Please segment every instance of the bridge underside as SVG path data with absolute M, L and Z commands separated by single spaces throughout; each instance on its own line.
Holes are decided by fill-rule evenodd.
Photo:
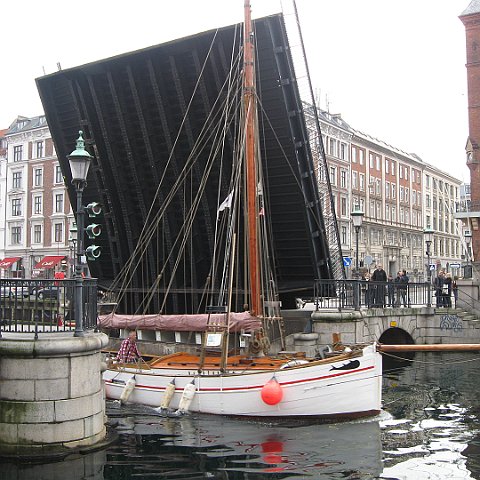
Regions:
M 233 58 L 238 54 L 242 31 L 240 25 L 205 33 L 59 72 L 37 79 L 37 84 L 73 206 L 75 199 L 67 156 L 74 148 L 79 129 L 83 130 L 88 148 L 95 158 L 91 166 L 84 195 L 85 204 L 95 200 L 103 205 L 103 235 L 94 243 L 102 247 L 102 256 L 90 265 L 92 276 L 97 277 L 100 284 L 108 287 L 122 272 L 137 244 L 144 226 L 152 226 L 152 213 L 161 210 L 168 199 L 170 203 L 162 220 L 153 230 L 145 254 L 133 273 L 123 309 L 130 312 L 139 306 L 147 288 L 157 283 L 156 293 L 151 299 L 149 310 L 158 312 L 168 283 L 172 293 L 164 312 L 194 311 L 202 308 L 202 290 L 208 282 L 213 250 L 218 201 L 227 196 L 230 166 L 214 163 L 191 232 L 187 239 L 186 258 L 176 267 L 174 255 L 186 220 L 188 202 L 199 188 L 211 154 L 212 139 L 207 139 L 202 149 L 196 152 L 197 162 L 188 175 L 188 187 L 179 188 L 172 198 L 168 197 L 190 154 L 197 148 L 195 140 L 217 107 Z M 323 220 L 320 210 L 312 160 L 294 75 L 282 15 L 275 15 L 255 21 L 257 52 L 257 82 L 263 167 L 270 201 L 269 212 L 277 283 L 285 307 L 292 306 L 294 297 L 308 295 L 316 278 L 332 278 Z M 232 157 L 236 146 L 228 134 L 223 157 Z M 298 179 L 307 177 L 311 179 L 308 187 Z

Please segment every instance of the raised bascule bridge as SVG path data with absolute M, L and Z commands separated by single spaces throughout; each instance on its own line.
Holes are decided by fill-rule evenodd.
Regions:
M 163 308 L 164 314 L 204 309 L 202 293 L 209 278 L 219 204 L 229 193 L 226 181 L 230 176 L 229 162 L 211 162 L 213 139 L 206 137 L 200 147 L 196 140 L 203 128 L 219 111 L 231 67 L 241 47 L 242 25 L 233 25 L 54 73 L 37 79 L 37 85 L 73 206 L 75 197 L 67 156 L 71 151 L 80 130 L 84 132 L 87 148 L 94 156 L 83 196 L 85 203 L 98 202 L 103 206 L 103 234 L 94 242 L 102 247 L 102 255 L 88 266 L 103 288 L 121 284 L 118 280 L 140 240 L 144 227 L 153 225 L 155 214 L 168 203 L 161 221 L 152 229 L 148 244 L 142 244 L 145 253 L 133 269 L 121 307 L 124 312 L 135 311 L 145 298 L 149 287 L 155 284 L 155 292 L 149 299 L 148 311 L 156 312 L 161 309 L 168 284 L 169 297 Z M 255 20 L 255 39 L 258 47 L 256 80 L 259 99 L 259 127 L 262 139 L 260 145 L 269 199 L 269 213 L 277 287 L 284 308 L 293 308 L 296 297 L 311 295 L 315 279 L 341 278 L 343 274 L 336 224 L 331 227 L 335 212 L 325 213 L 315 174 L 319 162 L 317 150 L 306 140 L 313 135 L 305 121 L 303 103 L 295 76 L 283 15 L 279 14 Z M 187 240 L 185 257 L 178 261 L 173 253 L 178 247 L 186 220 L 188 204 L 205 179 L 204 174 L 207 168 L 211 171 Z M 228 131 L 223 148 L 223 158 L 232 158 L 237 147 Z M 191 154 L 196 160 L 180 188 L 176 184 Z M 224 128 L 235 129 L 234 120 Z M 219 198 L 218 187 L 221 182 L 223 186 Z M 317 130 L 317 144 L 321 137 Z

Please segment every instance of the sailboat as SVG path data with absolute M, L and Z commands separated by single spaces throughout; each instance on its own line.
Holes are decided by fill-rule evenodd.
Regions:
M 238 158 L 234 159 L 230 193 L 218 207 L 218 214 L 225 216 L 226 234 L 222 238 L 224 245 L 219 251 L 223 259 L 221 281 L 212 283 L 221 285 L 214 305 L 209 306 L 205 314 L 167 316 L 163 315 L 121 316 L 113 312 L 100 318 L 100 326 L 154 325 L 164 322 L 174 325 L 195 323 L 203 325 L 203 342 L 199 353 L 177 352 L 166 356 L 152 357 L 148 362 L 127 364 L 109 361 L 104 377 L 107 398 L 155 407 L 180 414 L 190 412 L 258 418 L 284 417 L 349 418 L 377 415 L 381 409 L 382 363 L 375 344 L 341 346 L 311 359 L 301 352 L 286 351 L 281 327 L 280 304 L 275 289 L 275 277 L 270 262 L 268 225 L 265 219 L 268 206 L 259 158 L 257 115 L 257 97 L 255 89 L 255 54 L 250 2 L 246 0 L 243 40 L 243 112 L 238 146 Z M 236 283 L 239 277 L 248 279 L 241 292 L 245 301 L 243 312 L 233 312 L 232 292 L 240 290 Z M 239 331 L 248 345 L 242 351 L 228 344 L 232 331 Z M 278 353 L 271 355 L 269 334 L 277 328 L 279 333 Z M 247 265 L 236 265 L 239 247 L 243 249 Z

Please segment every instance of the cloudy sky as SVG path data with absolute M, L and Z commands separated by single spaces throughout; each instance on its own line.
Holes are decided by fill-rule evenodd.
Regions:
M 464 27 L 458 17 L 471 0 L 296 0 L 314 87 L 321 107 L 333 113 L 340 113 L 351 126 L 405 151 L 416 153 L 425 161 L 438 167 L 461 180 L 469 181 L 464 149 L 468 133 L 465 34 Z M 24 0 L 20 5 L 10 1 L 2 5 L 2 26 L 0 38 L 3 49 L 3 64 L 0 79 L 0 128 L 7 128 L 18 115 L 33 116 L 43 113 L 34 78 L 56 71 L 58 62 L 65 69 L 206 30 L 239 22 L 243 15 L 243 0 L 140 0 L 134 2 L 123 0 L 85 0 L 78 2 Z M 253 17 L 281 11 L 281 0 L 252 0 Z

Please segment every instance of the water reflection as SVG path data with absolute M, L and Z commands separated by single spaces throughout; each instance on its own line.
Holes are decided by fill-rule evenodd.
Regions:
M 152 415 L 152 410 L 140 407 L 118 407 L 110 403 L 109 417 L 119 432 L 123 432 L 119 445 L 109 451 L 110 455 L 104 478 L 113 479 L 121 471 L 126 478 L 153 472 L 161 473 L 163 478 L 192 478 L 202 472 L 209 473 L 208 478 L 235 479 L 292 478 L 310 476 L 321 479 L 342 478 L 373 478 L 381 473 L 381 450 L 379 421 L 374 421 L 329 425 L 310 424 L 306 423 L 276 424 L 198 415 L 193 415 L 181 418 L 165 418 Z M 125 476 L 127 467 L 130 476 Z M 114 420 L 118 414 L 118 423 Z

